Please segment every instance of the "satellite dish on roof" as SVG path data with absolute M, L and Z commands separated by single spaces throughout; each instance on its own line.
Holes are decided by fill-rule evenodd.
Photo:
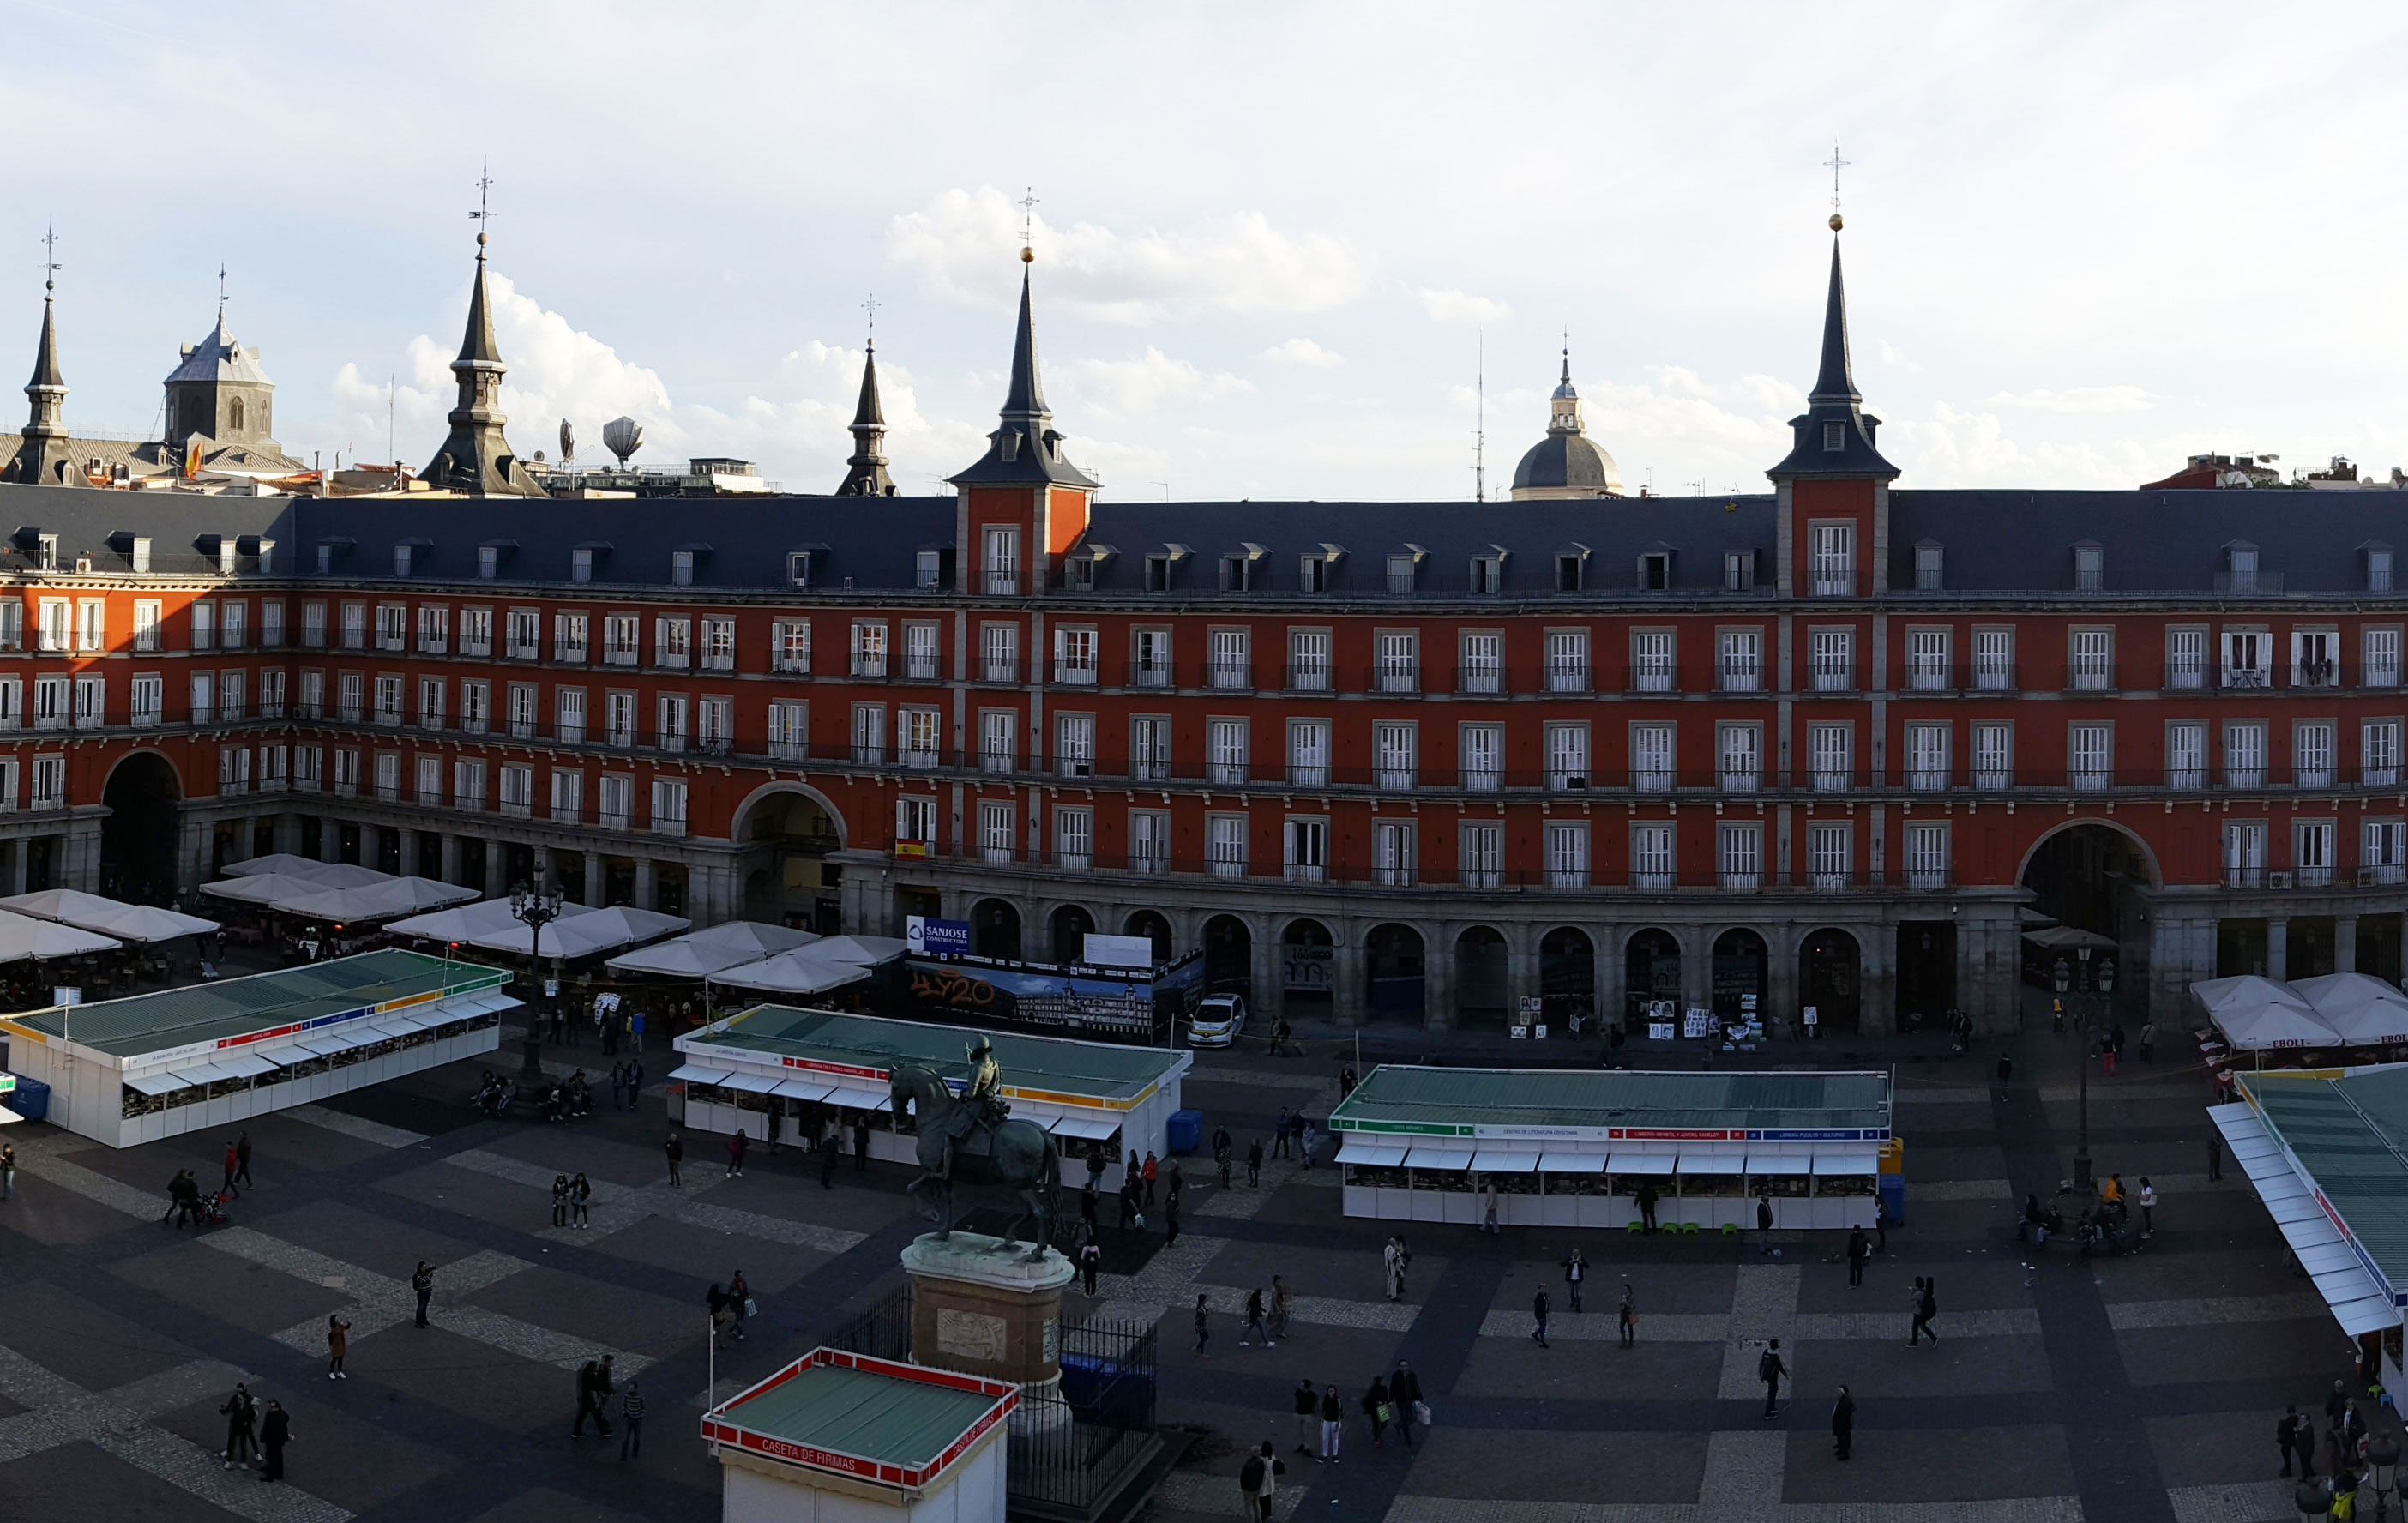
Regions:
M 618 459 L 623 469 L 633 454 L 640 448 L 643 438 L 643 427 L 631 418 L 623 416 L 604 424 L 603 439 L 606 446 Z
M 559 448 L 560 459 L 565 463 L 573 459 L 575 455 L 575 434 L 572 423 L 564 418 L 559 424 Z

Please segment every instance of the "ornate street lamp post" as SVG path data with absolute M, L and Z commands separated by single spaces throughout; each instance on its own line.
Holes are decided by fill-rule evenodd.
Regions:
M 561 917 L 564 897 L 561 890 L 548 886 L 539 866 L 531 887 L 524 882 L 513 887 L 509 898 L 511 916 L 531 929 L 530 977 L 537 990 L 542 989 L 540 944 L 542 927 Z M 523 1090 L 536 1091 L 545 1081 L 540 1056 L 544 1008 L 539 999 L 532 997 L 527 1003 L 529 1025 L 522 1044 L 523 1058 L 519 1085 Z
M 2401 1454 L 2398 1443 L 2386 1434 L 2378 1434 L 2370 1441 L 2368 1451 L 2375 1493 L 2377 1523 L 2386 1523 L 2388 1498 L 2396 1479 Z

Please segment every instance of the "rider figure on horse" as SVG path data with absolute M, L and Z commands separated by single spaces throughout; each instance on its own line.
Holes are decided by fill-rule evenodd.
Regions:
M 1000 1098 L 1000 1069 L 987 1037 L 979 1034 L 970 1042 L 968 1054 L 969 1074 L 947 1128 L 943 1179 L 952 1180 L 954 1157 L 971 1138 L 985 1132 L 991 1141 L 993 1128 L 1008 1117 L 1009 1108 Z

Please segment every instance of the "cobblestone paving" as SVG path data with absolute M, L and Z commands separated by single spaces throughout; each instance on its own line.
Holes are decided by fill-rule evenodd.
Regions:
M 752 1239 L 840 1255 L 861 1243 L 865 1234 L 704 1202 L 695 1197 L 728 1182 L 725 1176 L 696 1170 L 706 1177 L 681 1189 L 663 1183 L 631 1188 L 589 1179 L 592 1192 L 587 1227 L 540 1228 L 536 1234 L 554 1243 L 592 1243 L 655 1215 Z M 480 1148 L 449 1154 L 444 1162 L 528 1187 L 530 1208 L 548 1208 L 549 1191 L 557 1170 Z

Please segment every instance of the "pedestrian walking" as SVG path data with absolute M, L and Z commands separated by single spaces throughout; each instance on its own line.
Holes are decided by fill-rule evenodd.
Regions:
M 1240 1478 L 1242 1508 L 1241 1515 L 1250 1523 L 1269 1523 L 1277 1476 L 1285 1474 L 1285 1466 L 1274 1456 L 1272 1440 L 1264 1439 L 1257 1451 L 1251 1453 L 1241 1468 Z
M 415 1326 L 422 1329 L 429 1326 L 427 1314 L 433 1287 L 434 1272 L 432 1266 L 422 1259 L 410 1278 L 416 1304 Z
M 1295 1451 L 1301 1454 L 1312 1454 L 1319 1402 L 1310 1380 L 1300 1380 L 1293 1397 L 1293 1408 L 1296 1419 L 1297 1440 Z
M 728 1163 L 724 1178 L 742 1177 L 744 1158 L 750 1144 L 748 1133 L 740 1127 L 738 1130 L 727 1142 Z
M 1577 1314 L 1583 1311 L 1583 1289 L 1585 1276 L 1586 1263 L 1583 1251 L 1575 1246 L 1564 1261 L 1563 1266 L 1568 1286 L 1570 1309 Z
M 1234 1144 L 1225 1128 L 1216 1131 L 1213 1142 L 1213 1154 L 1220 1185 L 1225 1190 L 1231 1186 L 1234 1157 Z
M 680 1134 L 673 1129 L 667 1136 L 665 1145 L 665 1153 L 667 1165 L 669 1185 L 681 1188 L 681 1166 L 684 1149 Z
M 11 1144 L 0 1144 L 0 1202 L 13 1202 L 13 1185 L 17 1163 L 14 1148 Z
M 1165 1195 L 1166 1208 L 1174 1211 L 1178 1209 L 1183 1193 L 1184 1185 L 1183 1171 L 1175 1159 L 1169 1166 L 1166 1177 Z
M 1209 1297 L 1204 1294 L 1198 1294 L 1193 1315 L 1193 1325 L 1196 1337 L 1195 1353 L 1198 1358 L 1203 1357 L 1211 1336 L 1209 1322 Z
M 1416 1421 L 1426 1422 L 1426 1411 L 1423 1407 L 1423 1397 L 1418 1376 L 1407 1361 L 1400 1359 L 1389 1380 L 1389 1393 L 1395 1407 L 1396 1419 L 1400 1438 L 1408 1451 L 1413 1448 L 1412 1430 Z
M 1321 1433 L 1320 1462 L 1338 1463 L 1344 1414 L 1344 1407 L 1337 1387 L 1333 1384 L 1326 1387 L 1320 1402 Z
M 556 1174 L 551 1188 L 552 1226 L 556 1228 L 565 1228 L 568 1222 L 570 1182 L 566 1173 Z
M 1097 1282 L 1101 1258 L 1100 1249 L 1091 1232 L 1077 1251 L 1077 1265 L 1085 1293 L 1092 1300 L 1098 1296 Z
M 1618 1314 L 1618 1329 L 1621 1346 L 1627 1349 L 1635 1347 L 1636 1307 L 1633 1288 L 1629 1282 L 1625 1281 Z
M 1290 1113 L 1283 1107 L 1279 1113 L 1275 1122 L 1273 1158 L 1289 1157 L 1289 1141 Z
M 820 1182 L 824 1191 L 832 1190 L 834 1174 L 841 1149 L 841 1142 L 837 1128 L 831 1122 L 817 1139 L 816 1148 L 820 1160 Z
M 260 1442 L 264 1456 L 264 1466 L 260 1479 L 263 1483 L 281 1481 L 284 1477 L 284 1451 L 294 1436 L 288 1415 L 279 1401 L 271 1399 L 267 1404 L 260 1434 Z
M 1352 1094 L 1358 1082 L 1356 1071 L 1352 1065 L 1341 1066 L 1340 1079 L 1341 1101 Z
M 615 1393 L 613 1379 L 614 1356 L 606 1353 L 597 1359 L 586 1361 L 577 1374 L 578 1408 L 570 1437 L 582 1439 L 585 1423 L 590 1416 L 601 1435 L 607 1438 L 613 1431 L 606 1414 L 605 1400 Z
M 2103 1076 L 2113 1078 L 2115 1074 L 2117 1055 L 2115 1046 L 2109 1037 L 2102 1035 L 2098 1042 Z
M 1144 1209 L 1153 1209 L 1156 1203 L 1159 1171 L 1158 1160 L 1154 1153 L 1149 1149 L 1145 1156 L 1141 1172 L 1143 1185 L 1142 1204 Z
M 580 1171 L 570 1182 L 569 1200 L 571 1210 L 571 1224 L 575 1228 L 583 1229 L 589 1227 L 589 1205 L 592 1188 L 586 1175 Z
M 1831 1421 L 1831 1429 L 1834 1439 L 1834 1458 L 1844 1462 L 1851 1458 L 1851 1450 L 1855 1405 L 1848 1387 L 1842 1385 L 1838 1387 Z
M 646 1405 L 640 1391 L 638 1379 L 631 1377 L 621 1398 L 620 1406 L 624 1433 L 620 1453 L 621 1461 L 640 1457 L 640 1438 Z
M 1497 1235 L 1499 1231 L 1498 1217 L 1498 1193 L 1493 1177 L 1484 1175 L 1482 1185 L 1483 1216 L 1482 1231 L 1487 1235 Z
M 239 1168 L 239 1160 L 235 1143 L 230 1140 L 225 1146 L 222 1161 L 223 1177 L 222 1186 L 222 1191 L 229 1194 L 234 1193 L 236 1177 Z
M 1383 1378 L 1375 1374 L 1361 1399 L 1361 1408 L 1369 1422 L 1375 1450 L 1383 1446 L 1384 1432 L 1394 1415 L 1389 1389 Z
M 2283 1478 L 2291 1477 L 2297 1442 L 2296 1431 L 2300 1423 L 2296 1406 L 2286 1406 L 2285 1415 L 2278 1420 L 2275 1432 L 2280 1460 L 2279 1475 Z
M 736 1326 L 736 1318 L 724 1286 L 715 1282 L 710 1286 L 706 1295 L 707 1315 L 713 1346 L 722 1349 Z
M 628 1028 L 632 1050 L 638 1055 L 643 1051 L 646 1024 L 646 1014 L 639 1006 L 633 1013 L 628 1021 Z
M 2148 1176 L 2141 1176 L 2138 1200 L 2143 1221 L 2143 1237 L 2146 1238 L 2153 1235 L 2153 1214 L 2157 1200 L 2157 1194 Z
M 866 1116 L 856 1116 L 853 1128 L 853 1146 L 855 1172 L 866 1172 L 870 1139 L 869 1127 Z
M 2156 1026 L 2153 1020 L 2143 1021 L 2140 1033 L 2139 1045 L 2139 1056 L 2143 1063 L 2153 1063 L 2156 1034 Z
M 1765 1406 L 1762 1416 L 1768 1420 L 1775 1416 L 1779 1409 L 1777 1400 L 1780 1384 L 1788 1372 L 1780 1353 L 1780 1339 L 1770 1339 L 1759 1359 L 1758 1379 L 1764 1386 L 1766 1393 Z
M 1265 1303 L 1263 1291 L 1258 1287 L 1249 1289 L 1244 1304 L 1245 1327 L 1241 1335 L 1240 1347 L 1249 1347 L 1255 1337 L 1259 1337 L 1267 1347 L 1277 1346 L 1265 1322 Z
M 1928 1336 L 1935 1346 L 1939 1341 L 1936 1331 L 1930 1325 L 1937 1313 L 1934 1277 L 1918 1277 L 1914 1281 L 1911 1300 L 1912 1319 L 1908 1347 L 1915 1347 L 1922 1337 Z
M 1636 1193 L 1635 1201 L 1640 1211 L 1644 1233 L 1653 1234 L 1658 1230 L 1656 1215 L 1658 1196 L 1652 1183 L 1642 1183 Z
M 1096 1179 L 1091 1175 L 1080 1192 L 1080 1207 L 1082 1225 L 1088 1237 L 1092 1238 L 1097 1229 L 1098 1195 Z
M 1126 1176 L 1118 1193 L 1119 1214 L 1118 1225 L 1122 1230 L 1128 1229 L 1137 1214 L 1137 1196 L 1139 1185 L 1134 1176 Z
M 227 1437 L 221 1469 L 231 1469 L 254 1462 L 260 1454 L 256 1436 L 257 1406 L 245 1383 L 238 1382 L 232 1394 L 220 1410 L 227 1419 Z
M 1264 1160 L 1264 1152 L 1261 1141 L 1257 1139 L 1251 1143 L 1247 1158 L 1247 1171 L 1250 1188 L 1259 1188 L 1261 1172 Z
M 1551 1308 L 1550 1297 L 1542 1286 L 1534 1296 L 1532 1306 L 1534 1320 L 1534 1327 L 1530 1335 L 1533 1342 L 1542 1349 L 1550 1347 L 1546 1338 L 1547 1326 Z
M 1767 1192 L 1759 1195 L 1756 1204 L 1756 1223 L 1759 1235 L 1760 1253 L 1769 1256 L 1771 1252 L 1770 1236 L 1773 1224 L 1773 1211 L 1770 1196 Z
M 1870 1254 L 1870 1244 L 1861 1226 L 1852 1228 L 1846 1246 L 1850 1286 L 1862 1286 L 1865 1267 Z
M 238 1135 L 236 1144 L 236 1168 L 234 1182 L 246 1189 L 253 1186 L 251 1170 L 252 1147 L 246 1129 Z
M 2208 1154 L 2207 1177 L 2210 1182 L 2221 1182 L 2224 1152 L 2220 1132 L 2212 1127 L 2208 1134 Z
M 347 1349 L 347 1336 L 351 1325 L 337 1315 L 329 1315 L 326 1335 L 329 1358 L 328 1375 L 329 1380 L 348 1379 L 348 1374 L 343 1369 Z
M 1398 1300 L 1403 1296 L 1406 1256 L 1401 1238 L 1393 1234 L 1383 1247 L 1383 1279 L 1385 1299 L 1391 1301 Z
M 1276 1273 L 1272 1276 L 1268 1327 L 1273 1340 L 1288 1337 L 1292 1298 L 1283 1276 Z
M 738 1269 L 733 1272 L 728 1286 L 728 1304 L 734 1317 L 735 1334 L 738 1341 L 744 1341 L 746 1337 L 744 1323 L 756 1312 L 743 1271 Z
M 2344 1382 L 2336 1378 L 2324 1404 L 2324 1411 L 2328 1425 L 2327 1444 L 2330 1469 L 2337 1475 L 2344 1465 L 2344 1430 L 2351 1407 Z
M 2313 1418 L 2301 1416 L 2295 1419 L 2292 1439 L 2295 1457 L 2299 1465 L 2301 1479 L 2313 1479 L 2315 1475 L 2314 1462 L 2316 1446 Z

